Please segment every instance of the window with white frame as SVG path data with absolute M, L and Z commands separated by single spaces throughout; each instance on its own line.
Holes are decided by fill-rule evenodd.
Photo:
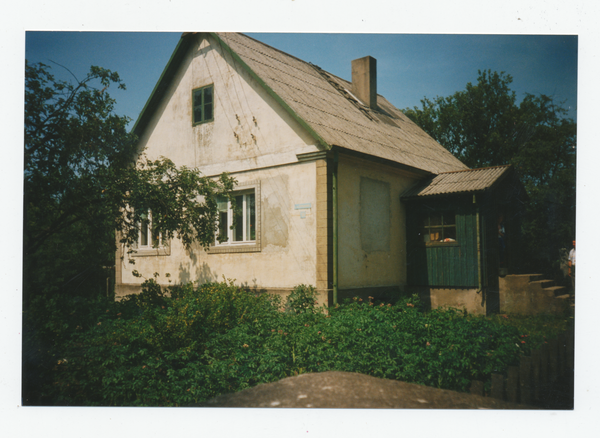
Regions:
M 161 235 L 154 228 L 152 222 L 152 215 L 150 210 L 147 214 L 142 214 L 139 229 L 138 241 L 136 246 L 134 255 L 140 256 L 149 255 L 170 255 L 170 249 L 167 244 L 163 240 Z
M 215 245 L 220 246 L 226 245 L 255 244 L 257 239 L 257 220 L 256 197 L 255 189 L 250 189 L 244 191 L 235 193 L 232 201 L 225 197 L 220 197 L 217 199 L 218 217 L 218 236 L 217 234 Z
M 156 233 L 152 226 L 151 212 L 149 211 L 148 213 L 141 216 L 140 231 L 139 229 L 138 248 L 150 248 L 157 247 L 161 245 L 161 238 L 160 234 Z
M 262 251 L 261 240 L 261 185 L 260 180 L 252 180 L 238 183 L 232 197 L 232 201 L 225 197 L 217 197 L 218 219 L 218 225 L 214 243 L 209 248 L 209 254 L 253 252 L 258 252 Z

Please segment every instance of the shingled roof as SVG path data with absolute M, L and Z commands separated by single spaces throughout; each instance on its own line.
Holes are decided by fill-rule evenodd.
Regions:
M 491 188 L 509 174 L 512 168 L 509 164 L 505 166 L 500 166 L 477 169 L 458 171 L 442 173 L 425 180 L 415 185 L 406 192 L 402 194 L 402 199 L 413 198 L 418 198 L 432 196 L 485 191 Z
M 240 33 L 212 33 L 219 44 L 273 96 L 312 134 L 326 150 L 334 146 L 401 164 L 410 168 L 422 170 L 434 174 L 468 168 L 409 119 L 382 96 L 377 95 L 377 109 L 371 109 L 358 100 L 351 92 L 352 84 L 315 66 Z M 169 67 L 168 65 L 136 125 L 136 129 L 143 129 L 148 117 L 147 110 L 152 107 L 151 100 L 159 98 L 166 85 L 160 83 L 169 80 Z M 195 38 L 194 34 L 184 34 L 170 61 L 175 64 L 190 45 L 189 40 Z

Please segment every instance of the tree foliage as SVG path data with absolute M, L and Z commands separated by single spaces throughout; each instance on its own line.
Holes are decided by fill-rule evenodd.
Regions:
M 226 175 L 215 179 L 203 177 L 197 169 L 178 168 L 168 159 L 149 160 L 139 150 L 135 135 L 127 130 L 128 118 L 114 114 L 115 101 L 107 92 L 110 86 L 125 87 L 118 74 L 93 65 L 85 78 L 68 82 L 55 79 L 47 65 L 26 63 L 25 97 L 24 239 L 25 293 L 57 290 L 66 284 L 74 286 L 94 271 L 98 277 L 102 265 L 114 266 L 115 231 L 124 245 L 130 246 L 138 239 L 138 225 L 142 216 L 151 210 L 155 230 L 168 239 L 178 236 L 188 246 L 195 241 L 206 247 L 214 239 L 216 216 L 215 196 L 222 194 L 228 195 L 236 181 Z
M 421 108 L 405 109 L 405 114 L 468 166 L 474 168 L 510 164 L 518 171 L 530 198 L 524 229 L 524 246 L 531 256 L 532 268 L 546 267 L 558 258 L 558 248 L 569 246 L 575 235 L 576 123 L 567 116 L 567 110 L 550 96 L 527 94 L 519 104 L 515 92 L 511 90 L 512 76 L 503 72 L 479 71 L 477 84 L 468 83 L 465 89 L 447 97 L 425 98 L 421 100 Z

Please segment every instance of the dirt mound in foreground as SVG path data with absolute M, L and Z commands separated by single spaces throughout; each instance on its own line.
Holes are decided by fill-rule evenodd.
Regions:
M 379 408 L 396 409 L 534 409 L 532 407 L 480 396 L 397 381 L 377 378 L 357 373 L 331 371 L 322 373 L 311 373 L 283 379 L 277 382 L 259 385 L 237 393 L 221 395 L 197 406 L 206 407 L 266 407 L 289 408 L 354 408 L 375 409 Z

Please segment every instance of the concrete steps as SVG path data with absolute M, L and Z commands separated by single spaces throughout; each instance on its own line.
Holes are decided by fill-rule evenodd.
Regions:
M 507 275 L 499 278 L 500 288 L 500 312 L 527 314 L 552 313 L 559 313 L 574 305 L 573 299 L 564 286 L 556 286 L 553 280 L 544 279 L 542 274 L 522 274 L 518 275 Z

